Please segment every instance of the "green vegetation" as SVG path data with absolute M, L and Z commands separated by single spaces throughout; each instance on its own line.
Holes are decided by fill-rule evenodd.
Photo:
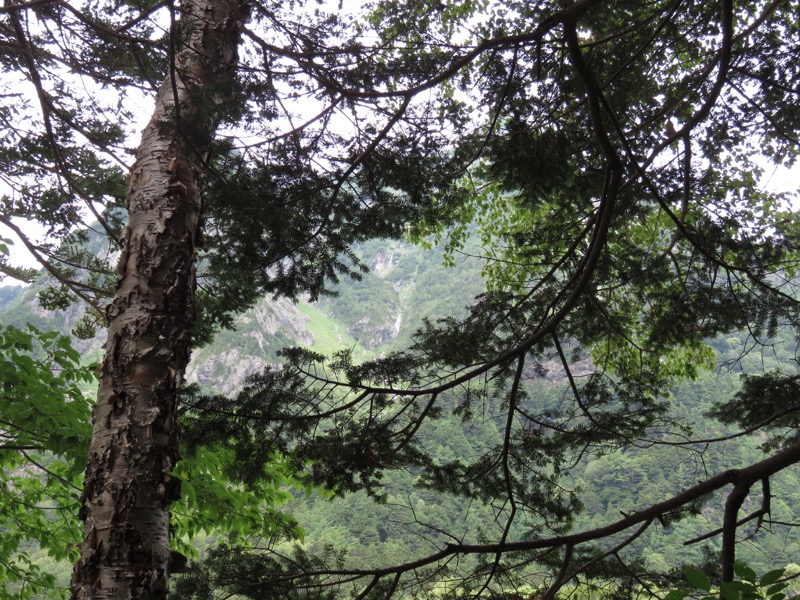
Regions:
M 321 308 L 310 304 L 298 304 L 298 311 L 309 319 L 306 325 L 314 341 L 307 347 L 319 352 L 330 354 L 343 348 L 351 348 L 357 356 L 365 356 L 365 351 L 359 347 L 358 342 L 347 333 L 340 324 L 326 316 Z
M 796 4 L 787 0 L 412 0 L 376 0 L 364 3 L 239 0 L 7 1 L 0 11 L 0 224 L 35 256 L 47 276 L 11 265 L 9 240 L 0 239 L 0 274 L 32 285 L 0 294 L 0 391 L 4 393 L 0 429 L 0 572 L 11 595 L 32 597 L 54 586 L 50 561 L 77 559 L 71 583 L 74 600 L 166 600 L 171 584 L 176 598 L 286 598 L 554 600 L 567 595 L 603 600 L 720 595 L 725 600 L 789 595 L 780 570 L 800 553 L 796 529 L 800 455 L 800 219 L 797 192 L 777 193 L 762 184 L 768 168 L 792 167 L 800 156 L 800 28 Z M 89 415 L 94 356 L 100 364 L 91 429 Z M 137 122 L 144 93 L 154 100 L 149 120 Z M 38 240 L 22 222 L 47 232 Z
M 80 529 L 76 517 L 87 444 L 91 429 L 89 422 L 92 401 L 86 390 L 87 385 L 95 381 L 95 365 L 81 365 L 80 356 L 71 346 L 68 337 L 55 333 L 42 331 L 30 325 L 23 330 L 10 326 L 0 327 L 0 416 L 0 539 L 0 582 L 0 598 L 17 599 L 37 597 L 57 586 L 58 561 L 74 561 L 76 557 L 75 543 L 80 539 Z
M 335 494 L 299 491 L 286 472 L 240 495 L 229 496 L 226 471 L 239 469 L 237 459 L 217 453 L 200 448 L 185 461 L 184 498 L 175 508 L 178 546 L 184 555 L 202 558 L 192 548 L 193 540 L 202 540 L 208 556 L 214 556 L 213 539 L 226 539 L 226 531 L 274 531 L 276 548 L 291 552 L 292 544 L 283 536 L 302 534 L 301 550 L 311 557 L 328 556 L 340 568 L 379 567 L 389 561 L 400 564 L 423 557 L 454 537 L 462 543 L 477 543 L 500 532 L 497 509 L 430 489 L 419 470 L 388 470 L 382 480 L 381 502 L 376 503 L 365 491 Z M 624 450 L 585 458 L 563 484 L 580 491 L 584 506 L 572 523 L 573 530 L 590 530 L 617 520 L 621 514 L 662 501 L 708 475 L 760 460 L 762 439 L 745 436 L 708 449 L 696 444 L 681 448 L 670 445 L 655 446 L 646 453 Z M 276 362 L 275 350 L 294 340 L 313 339 L 310 349 L 329 354 L 344 348 L 356 348 L 356 356 L 370 356 L 346 332 L 361 318 L 360 291 L 366 287 L 360 282 L 343 282 L 336 297 L 317 304 L 298 304 L 297 311 L 303 316 L 293 338 L 286 338 L 286 325 L 273 336 L 261 326 L 281 305 L 265 305 L 240 317 L 235 331 L 224 332 L 197 353 L 196 360 L 214 365 L 217 378 L 231 377 L 230 365 L 216 359 L 236 348 L 238 362 L 253 357 Z M 767 352 L 747 352 L 745 332 L 710 341 L 720 367 L 674 385 L 669 399 L 677 422 L 688 427 L 681 435 L 713 438 L 729 435 L 733 430 L 706 415 L 741 388 L 740 372 L 755 373 L 778 368 L 786 375 L 798 373 L 788 329 L 780 327 Z M 426 293 L 431 303 L 408 302 L 407 307 L 433 307 L 429 313 L 417 308 L 408 321 L 436 320 L 457 302 L 466 303 L 475 293 L 474 283 L 466 283 L 461 292 L 462 300 L 441 297 L 434 291 L 436 282 L 455 291 L 458 282 L 472 282 L 481 268 L 479 261 L 462 260 L 457 268 L 443 266 L 441 250 L 424 250 L 408 245 L 371 243 L 364 251 L 364 260 L 372 262 L 370 255 L 395 252 L 392 269 L 366 275 L 366 281 L 386 282 L 397 293 L 380 296 L 384 306 L 375 313 L 391 320 L 391 310 L 399 310 L 405 321 L 402 294 Z M 437 466 L 481 457 L 502 438 L 502 406 L 486 400 L 471 407 L 481 414 L 465 421 L 452 402 L 444 405 L 439 418 L 424 423 L 418 435 Z M 681 564 L 700 564 L 708 552 L 718 552 L 718 538 L 682 545 L 718 528 L 722 498 L 717 498 L 696 515 L 687 515 L 662 528 L 655 528 L 621 555 L 641 561 L 648 570 L 667 575 Z M 792 563 L 800 552 L 798 531 L 777 527 L 762 530 L 741 548 L 741 560 L 760 573 Z M 553 362 L 527 384 L 526 410 L 540 414 L 563 401 L 569 392 L 564 376 Z M 771 479 L 773 498 L 770 519 L 784 523 L 800 522 L 800 511 L 789 499 L 800 496 L 800 478 L 788 470 Z M 48 558 L 38 544 L 26 546 L 34 568 L 55 575 L 62 586 L 68 581 L 69 563 Z M 6 305 L 7 314 L 32 321 L 35 293 L 29 291 Z M 208 568 L 201 560 L 177 588 L 189 590 Z M 45 324 L 69 330 L 69 320 L 55 313 Z M 401 335 L 372 349 L 373 355 L 398 345 Z M 573 591 L 579 595 L 584 586 L 606 586 L 602 581 L 588 580 Z M 531 534 L 524 523 L 514 533 L 522 539 Z M 546 581 L 531 575 L 526 581 L 535 587 Z M 188 443 L 193 443 L 192 422 L 188 421 Z M 579 362 L 572 365 L 576 374 L 587 366 Z M 478 564 L 467 556 L 460 565 Z M 407 281 L 412 285 L 395 287 L 396 281 Z M 236 508 L 243 501 L 249 513 Z M 85 354 L 97 353 L 90 345 Z M 273 508 L 283 503 L 280 514 Z M 316 567 L 332 566 L 324 561 Z

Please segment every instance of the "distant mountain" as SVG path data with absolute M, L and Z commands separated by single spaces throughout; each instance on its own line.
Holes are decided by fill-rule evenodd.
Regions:
M 25 288 L 17 285 L 12 285 L 10 286 L 0 286 L 0 310 L 18 298 L 24 292 Z
M 209 345 L 196 349 L 186 373 L 188 382 L 198 382 L 206 389 L 232 395 L 250 375 L 278 362 L 280 348 L 301 345 L 326 354 L 347 347 L 362 359 L 405 347 L 424 320 L 462 314 L 483 288 L 479 260 L 463 258 L 453 267 L 444 267 L 442 248 L 427 250 L 398 241 L 372 241 L 358 248 L 358 255 L 371 268 L 361 281 L 344 280 L 337 288 L 338 295 L 313 303 L 265 298 L 235 319 L 235 329 L 220 331 Z M 492 510 L 416 487 L 414 474 L 400 470 L 386 473 L 388 504 L 376 505 L 361 492 L 331 499 L 299 498 L 287 507 L 306 530 L 306 549 L 323 551 L 329 544 L 349 549 L 348 561 L 357 566 L 392 560 L 410 560 L 442 541 L 437 531 L 490 533 L 497 526 Z M 623 451 L 581 462 L 568 482 L 584 491 L 585 511 L 575 521 L 575 530 L 594 527 L 613 521 L 622 513 L 662 500 L 705 474 L 739 466 L 759 458 L 758 439 L 740 439 L 720 450 L 701 455 L 663 446 L 645 454 Z M 720 506 L 712 502 L 700 515 L 651 532 L 636 549 L 648 566 L 664 570 L 682 563 L 702 560 L 702 545 L 717 546 L 719 540 L 684 547 L 682 543 L 714 530 L 720 519 Z M 498 423 L 488 418 L 465 422 L 445 411 L 441 418 L 426 425 L 420 434 L 442 460 L 482 455 L 498 436 Z M 738 373 L 722 371 L 677 386 L 671 399 L 680 419 L 708 437 L 725 434 L 724 428 L 704 416 L 715 400 L 732 395 L 739 386 Z M 70 332 L 83 312 L 78 305 L 63 311 L 44 311 L 36 297 L 46 284 L 44 278 L 28 288 L 0 286 L 0 323 L 23 326 L 27 321 L 41 328 Z M 759 534 L 753 543 L 742 545 L 741 556 L 760 571 L 794 562 L 800 551 L 798 529 L 776 535 Z M 731 335 L 713 342 L 721 364 L 740 359 L 753 370 L 796 369 L 788 341 L 775 349 L 773 357 L 749 356 L 744 347 L 746 336 Z M 782 522 L 800 522 L 800 509 L 783 500 L 800 496 L 800 478 L 789 470 L 773 483 L 782 496 L 773 503 L 773 518 Z M 556 364 L 529 392 L 533 403 L 559 402 L 565 383 Z M 101 330 L 94 339 L 74 342 L 81 352 L 92 360 L 101 356 L 105 333 Z M 588 361 L 575 363 L 573 374 L 587 374 L 592 368 Z
M 433 319 L 461 313 L 482 290 L 478 261 L 465 259 L 452 268 L 443 266 L 441 247 L 429 250 L 399 241 L 372 241 L 356 250 L 370 270 L 361 281 L 344 278 L 336 288 L 336 296 L 326 297 L 315 303 L 264 297 L 253 308 L 235 318 L 235 330 L 220 330 L 211 343 L 195 350 L 186 374 L 187 383 L 197 382 L 207 389 L 230 394 L 240 387 L 247 377 L 278 361 L 277 353 L 281 348 L 301 345 L 325 354 L 348 347 L 364 358 L 406 346 L 425 318 Z M 47 276 L 43 275 L 30 287 L 0 286 L 0 323 L 21 326 L 31 323 L 40 328 L 70 333 L 83 313 L 82 307 L 76 304 L 65 310 L 44 310 L 36 297 L 48 284 Z M 100 358 L 106 332 L 100 330 L 92 340 L 76 340 L 75 345 L 84 355 Z

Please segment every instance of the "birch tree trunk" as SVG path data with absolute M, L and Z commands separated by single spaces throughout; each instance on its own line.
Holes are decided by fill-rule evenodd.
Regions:
M 166 599 L 170 564 L 169 533 L 170 504 L 180 496 L 180 484 L 169 474 L 180 455 L 175 395 L 189 357 L 194 314 L 195 252 L 200 234 L 201 196 L 197 181 L 216 127 L 223 90 L 230 90 L 242 22 L 248 17 L 245 0 L 183 0 L 172 38 L 173 65 L 157 96 L 154 113 L 143 135 L 129 182 L 128 203 L 129 223 L 124 232 L 117 290 L 113 302 L 107 307 L 108 331 L 85 482 L 81 513 L 85 526 L 80 558 L 72 577 L 73 599 Z

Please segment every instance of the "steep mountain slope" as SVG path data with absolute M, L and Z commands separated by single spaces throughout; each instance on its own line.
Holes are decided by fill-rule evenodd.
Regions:
M 361 357 L 372 356 L 407 345 L 416 329 L 428 318 L 432 319 L 460 313 L 482 289 L 479 261 L 463 259 L 455 268 L 443 267 L 441 247 L 429 251 L 398 241 L 365 243 L 357 252 L 371 270 L 360 280 L 343 280 L 338 287 L 336 296 L 326 297 L 315 303 L 264 297 L 253 308 L 235 318 L 235 329 L 219 331 L 210 345 L 195 349 L 185 379 L 219 392 L 230 393 L 241 387 L 247 377 L 278 361 L 277 353 L 281 348 L 300 345 L 325 354 L 348 347 Z M 48 286 L 45 276 L 28 288 L 12 286 L 0 287 L 0 323 L 21 326 L 30 322 L 38 327 L 68 333 L 72 331 L 83 313 L 79 305 L 73 305 L 64 310 L 44 310 L 37 296 Z M 76 347 L 86 355 L 99 354 L 104 340 L 104 331 L 89 340 L 75 340 Z
M 249 376 L 280 361 L 279 349 L 298 344 L 326 354 L 347 347 L 358 357 L 370 357 L 407 346 L 424 320 L 459 314 L 482 289 L 479 260 L 458 260 L 454 268 L 443 267 L 441 248 L 428 251 L 399 242 L 371 242 L 358 249 L 361 257 L 371 270 L 361 281 L 342 281 L 337 294 L 313 304 L 265 298 L 235 320 L 236 329 L 219 332 L 211 344 L 195 350 L 186 378 L 210 390 L 232 395 Z M 492 507 L 481 507 L 419 488 L 414 474 L 400 470 L 387 473 L 387 504 L 375 504 L 363 492 L 329 499 L 299 497 L 288 507 L 306 530 L 305 548 L 322 552 L 330 545 L 347 550 L 346 564 L 363 565 L 410 560 L 446 540 L 440 532 L 447 531 L 472 540 L 497 527 Z M 595 527 L 615 520 L 621 514 L 663 499 L 705 475 L 759 459 L 758 440 L 747 438 L 729 442 L 721 452 L 703 454 L 699 449 L 656 448 L 646 454 L 619 452 L 583 461 L 571 482 L 587 500 L 584 512 L 575 523 L 575 529 Z M 716 538 L 686 546 L 682 544 L 716 529 L 720 517 L 719 502 L 712 502 L 697 516 L 668 525 L 660 534 L 650 533 L 635 550 L 650 567 L 665 570 L 680 563 L 701 561 L 704 547 L 717 548 Z M 498 428 L 492 405 L 486 405 L 483 418 L 466 423 L 448 411 L 425 426 L 424 439 L 443 463 L 463 456 L 479 456 L 497 440 Z M 726 434 L 725 428 L 705 417 L 713 402 L 732 395 L 739 386 L 739 373 L 720 370 L 674 388 L 672 401 L 682 422 L 703 438 Z M 44 329 L 70 330 L 82 315 L 78 307 L 46 312 L 35 299 L 42 282 L 28 288 L 0 288 L 0 323 L 22 325 L 29 321 Z M 773 536 L 762 533 L 742 547 L 741 557 L 761 571 L 793 562 L 800 553 L 800 539 L 796 529 L 776 528 Z M 744 368 L 753 371 L 778 369 L 797 372 L 790 340 L 780 340 L 769 356 L 747 355 L 746 336 L 731 335 L 714 342 L 721 365 L 745 355 Z M 562 368 L 550 363 L 528 392 L 532 411 L 558 401 L 566 386 Z M 781 493 L 773 505 L 773 520 L 786 523 L 800 521 L 800 509 L 786 500 L 800 495 L 800 481 L 795 473 L 784 473 L 772 486 Z M 75 343 L 87 358 L 100 356 L 102 333 L 92 339 Z M 585 360 L 574 363 L 573 374 L 579 378 L 591 372 L 591 364 Z

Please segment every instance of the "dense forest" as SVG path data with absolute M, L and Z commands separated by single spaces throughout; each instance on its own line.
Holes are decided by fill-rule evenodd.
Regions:
M 800 389 L 796 345 L 800 320 L 797 192 L 767 186 L 771 173 L 793 167 L 800 151 L 800 27 L 796 4 L 787 0 L 368 0 L 7 0 L 0 12 L 0 274 L 30 287 L 3 291 L 0 356 L 0 599 L 67 594 L 74 600 L 381 598 L 491 599 L 622 598 L 783 598 L 794 593 L 796 465 L 800 462 Z M 17 253 L 24 248 L 38 267 L 21 267 Z
M 236 319 L 235 329 L 218 334 L 212 342 L 197 349 L 187 371 L 188 381 L 209 392 L 235 393 L 266 366 L 281 362 L 280 350 L 296 344 L 330 354 L 349 348 L 362 361 L 406 347 L 423 323 L 462 313 L 484 290 L 480 261 L 470 251 L 446 260 L 443 242 L 427 249 L 407 242 L 375 242 L 357 248 L 358 257 L 371 268 L 361 281 L 345 280 L 336 288 L 337 296 L 295 305 L 267 297 Z M 409 562 L 432 551 L 451 535 L 477 542 L 498 529 L 497 510 L 425 488 L 419 471 L 399 469 L 386 472 L 380 499 L 363 492 L 337 494 L 323 488 L 312 491 L 290 486 L 280 510 L 294 519 L 302 530 L 301 540 L 272 540 L 283 552 L 303 551 L 347 568 Z M 747 436 L 732 439 L 720 446 L 698 442 L 681 446 L 668 445 L 618 451 L 585 457 L 565 482 L 587 499 L 571 526 L 585 531 L 614 521 L 622 513 L 659 502 L 711 474 L 758 461 L 766 438 Z M 798 374 L 795 358 L 796 342 L 789 329 L 780 329 L 764 348 L 747 348 L 748 332 L 734 332 L 709 342 L 715 361 L 691 380 L 679 382 L 669 392 L 677 421 L 686 427 L 686 438 L 723 438 L 735 431 L 709 416 L 714 407 L 740 390 L 743 374 L 773 373 Z M 624 552 L 630 560 L 640 560 L 647 569 L 670 576 L 674 586 L 681 580 L 680 566 L 701 564 L 719 550 L 716 538 L 700 539 L 714 530 L 722 515 L 720 495 L 699 511 L 656 530 Z M 772 480 L 775 498 L 768 527 L 754 528 L 741 549 L 741 560 L 760 573 L 787 566 L 793 575 L 800 551 L 800 508 L 791 500 L 800 494 L 798 474 L 786 471 Z M 483 456 L 497 441 L 502 429 L 502 408 L 488 400 L 475 407 L 482 416 L 468 420 L 452 412 L 455 406 L 448 406 L 440 418 L 424 425 L 418 436 L 440 465 L 458 458 Z M 80 310 L 43 310 L 37 298 L 48 284 L 44 275 L 32 288 L 0 287 L 2 324 L 23 327 L 30 322 L 43 330 L 69 334 L 81 318 Z M 188 574 L 177 577 L 174 598 L 194 598 L 203 589 L 217 589 L 215 569 L 224 569 L 228 548 L 210 521 L 195 542 L 195 559 Z M 550 363 L 529 381 L 527 411 L 543 414 L 568 394 L 565 375 L 558 364 Z M 44 572 L 57 575 L 57 588 L 68 585 L 71 562 L 54 560 L 34 542 L 23 542 L 17 551 L 27 553 Z M 572 591 L 595 597 L 613 582 L 599 576 Z M 73 340 L 88 360 L 101 356 L 101 336 L 85 341 Z M 578 358 L 572 365 L 573 373 L 585 376 L 592 371 L 591 360 Z M 538 577 L 534 575 L 523 589 L 535 590 Z M 532 535 L 523 525 L 516 535 Z

